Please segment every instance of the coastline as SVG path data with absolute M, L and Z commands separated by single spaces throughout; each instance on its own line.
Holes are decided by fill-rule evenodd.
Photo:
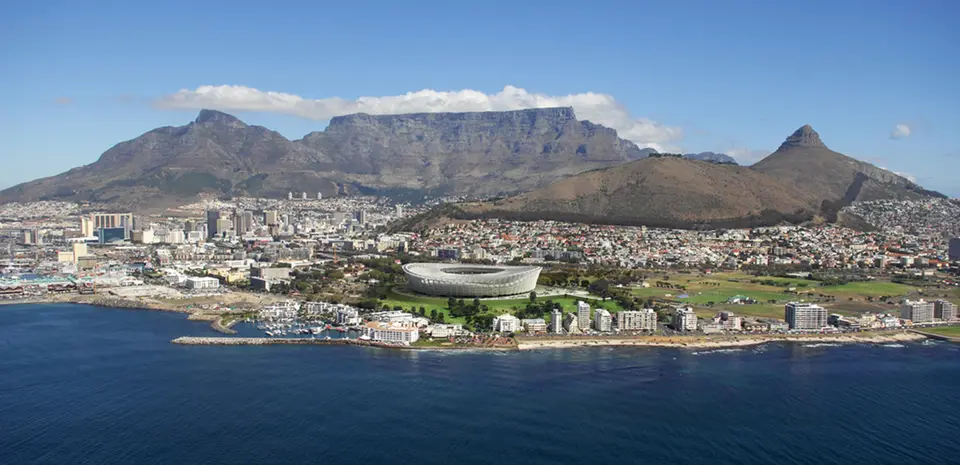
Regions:
M 810 334 L 784 335 L 780 334 L 731 336 L 712 337 L 708 336 L 644 336 L 628 338 L 579 338 L 540 340 L 529 338 L 518 339 L 517 347 L 519 351 L 542 349 L 561 349 L 583 347 L 658 347 L 702 349 L 734 348 L 752 346 L 773 342 L 830 343 L 850 344 L 857 343 L 875 344 L 919 341 L 928 338 L 921 334 L 906 332 L 895 332 L 890 334 L 878 333 L 858 333 L 826 335 L 822 334 Z
M 518 336 L 513 347 L 455 346 L 401 346 L 374 342 L 342 339 L 332 340 L 323 340 L 296 338 L 273 338 L 261 337 L 249 338 L 227 337 L 181 337 L 170 342 L 177 344 L 198 345 L 352 345 L 405 350 L 416 350 L 461 351 L 465 350 L 486 351 L 519 351 L 549 349 L 567 349 L 583 347 L 656 347 L 690 349 L 715 349 L 748 347 L 773 342 L 821 343 L 842 344 L 876 344 L 912 342 L 928 339 L 930 335 L 914 330 L 833 334 L 752 334 L 715 336 L 701 335 L 679 336 L 539 337 Z M 231 327 L 237 320 L 224 325 L 223 317 L 226 312 L 209 313 L 199 309 L 190 309 L 150 302 L 103 296 L 83 296 L 72 294 L 26 299 L 0 301 L 0 305 L 59 303 L 80 304 L 121 309 L 174 312 L 188 315 L 188 319 L 198 321 L 209 321 L 212 329 L 226 335 L 237 334 Z M 957 342 L 954 338 L 936 338 Z

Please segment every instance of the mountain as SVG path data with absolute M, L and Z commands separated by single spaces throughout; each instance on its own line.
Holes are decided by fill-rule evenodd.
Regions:
M 706 161 L 723 164 L 738 164 L 734 158 L 728 155 L 722 153 L 708 152 L 692 153 L 683 154 L 683 158 L 694 160 Z
M 745 227 L 814 220 L 837 221 L 840 208 L 856 200 L 907 199 L 944 196 L 923 189 L 902 176 L 829 150 L 810 126 L 803 126 L 788 137 L 778 150 L 751 168 L 716 162 L 723 159 L 712 153 L 696 154 L 711 162 L 693 160 L 691 156 L 649 153 L 647 158 L 616 167 L 584 173 L 529 192 L 490 203 L 469 204 L 456 213 L 463 217 L 499 217 L 521 219 L 539 219 L 688 228 Z
M 322 154 L 287 139 L 278 133 L 262 127 L 247 125 L 235 117 L 217 111 L 203 110 L 194 121 L 185 126 L 157 128 L 129 141 L 121 142 L 105 152 L 94 163 L 70 170 L 62 174 L 25 183 L 0 192 L 0 200 L 70 199 L 89 200 L 121 205 L 147 205 L 169 199 L 192 197 L 201 192 L 225 194 L 244 192 L 263 194 L 285 195 L 289 186 L 295 185 L 298 189 L 335 194 L 338 188 L 334 181 L 316 172 L 315 167 L 326 161 Z
M 283 196 L 287 191 L 332 194 L 353 189 L 369 192 L 403 189 L 458 194 L 492 194 L 516 192 L 535 188 L 584 171 L 621 164 L 644 156 L 636 144 L 619 138 L 615 130 L 577 119 L 572 108 L 546 108 L 502 112 L 434 113 L 377 116 L 358 114 L 333 118 L 327 128 L 294 142 L 266 128 L 246 124 L 232 115 L 203 109 L 194 121 L 184 126 L 159 128 L 110 148 L 95 162 L 52 177 L 35 180 L 0 191 L 0 201 L 55 199 L 89 200 L 136 206 L 189 198 L 201 192 L 229 195 Z
M 804 125 L 788 137 L 775 152 L 755 164 L 751 168 L 787 184 L 795 185 L 813 196 L 828 217 L 834 217 L 837 210 L 854 201 L 861 201 L 885 199 L 916 199 L 926 197 L 943 197 L 942 194 L 924 189 L 902 176 L 831 150 L 823 143 L 818 133 L 810 125 Z
M 641 150 L 633 143 L 619 138 L 615 130 L 577 119 L 572 108 L 544 108 L 515 111 L 458 113 L 429 113 L 398 115 L 378 115 L 357 114 L 334 118 L 324 131 L 311 133 L 297 142 L 331 156 L 333 170 L 344 174 L 346 179 L 369 188 L 386 189 L 396 188 L 425 189 L 440 193 L 494 194 L 526 190 L 545 185 L 558 179 L 592 169 L 620 164 L 641 157 Z
M 500 217 L 520 219 L 549 219 L 571 221 L 687 228 L 710 227 L 741 227 L 811 220 L 816 213 L 808 193 L 746 167 L 685 159 L 677 157 L 650 157 L 620 166 L 584 173 L 527 193 L 490 203 L 472 204 L 462 208 L 466 217 Z

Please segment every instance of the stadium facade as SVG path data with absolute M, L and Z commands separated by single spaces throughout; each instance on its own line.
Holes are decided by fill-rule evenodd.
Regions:
M 500 266 L 441 263 L 410 263 L 402 267 L 408 279 L 408 288 L 419 293 L 437 296 L 452 297 L 491 297 L 524 294 L 534 290 L 542 268 L 533 266 Z

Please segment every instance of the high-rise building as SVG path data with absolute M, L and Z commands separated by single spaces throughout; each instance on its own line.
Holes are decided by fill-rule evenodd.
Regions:
M 955 305 L 948 301 L 939 300 L 934 303 L 934 318 L 945 321 L 951 321 L 957 318 Z
M 697 316 L 691 307 L 680 307 L 674 312 L 672 325 L 676 331 L 695 331 L 697 328 Z
M 279 213 L 275 210 L 269 210 L 264 212 L 265 216 L 265 224 L 268 226 L 279 226 Z
M 563 315 L 561 311 L 555 308 L 551 312 L 551 319 L 549 327 L 549 331 L 553 333 L 562 333 L 563 329 L 562 322 Z
M 934 321 L 935 305 L 933 302 L 928 302 L 922 299 L 916 301 L 904 300 L 901 306 L 901 319 L 910 320 L 915 323 L 925 323 Z
M 292 191 L 288 191 L 288 200 L 293 200 L 293 195 Z
M 124 239 L 129 239 L 133 226 L 133 217 L 132 213 L 98 213 L 90 214 L 90 219 L 92 231 L 97 231 L 102 228 L 112 229 L 115 228 L 122 228 L 124 231 Z
M 608 332 L 612 330 L 612 318 L 608 310 L 601 308 L 595 309 L 594 322 L 594 326 L 597 331 Z
M 790 329 L 803 330 L 818 330 L 826 326 L 828 317 L 827 310 L 815 304 L 794 302 L 790 302 L 785 305 L 785 319 Z
M 624 331 L 655 331 L 657 328 L 657 313 L 653 310 L 648 308 L 641 310 L 622 311 L 617 313 L 617 329 Z
M 403 215 L 403 207 L 400 205 L 396 205 L 395 208 L 395 215 L 399 217 Z
M 960 261 L 960 237 L 950 239 L 949 243 L 948 252 L 948 256 L 949 260 L 954 261 Z
M 218 223 L 221 217 L 220 211 L 214 210 L 208 210 L 206 213 L 207 238 L 212 238 L 217 236 L 219 232 L 218 227 Z
M 249 211 L 237 211 L 234 215 L 233 227 L 235 232 L 238 236 L 245 234 L 253 230 L 253 213 Z
M 217 232 L 217 236 L 222 236 L 233 233 L 235 232 L 233 227 L 234 227 L 233 221 L 228 218 L 222 218 L 217 221 L 216 228 Z
M 356 211 L 355 217 L 361 226 L 366 225 L 367 219 L 367 212 L 362 210 L 357 212 Z
M 577 312 L 578 326 L 581 331 L 590 329 L 591 325 L 591 310 L 590 305 L 582 301 L 577 301 Z
M 95 235 L 95 230 L 92 220 L 88 217 L 81 217 L 81 232 L 83 237 L 91 237 Z
M 581 332 L 579 326 L 579 320 L 578 316 L 573 313 L 569 313 L 564 315 L 563 329 L 569 334 L 577 334 Z
M 307 192 L 302 192 L 301 199 L 302 200 L 307 200 Z
M 191 220 L 186 220 L 184 223 L 184 231 L 185 233 L 189 233 L 195 231 L 196 227 L 195 221 Z
M 319 192 L 317 194 L 317 200 L 322 200 L 323 196 L 322 198 L 322 194 L 323 193 Z

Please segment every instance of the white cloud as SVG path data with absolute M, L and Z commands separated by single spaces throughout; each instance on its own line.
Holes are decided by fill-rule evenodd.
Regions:
M 739 164 L 746 166 L 748 166 L 762 159 L 771 153 L 770 151 L 760 150 L 754 150 L 746 148 L 732 148 L 721 152 L 722 152 L 736 159 Z
M 890 135 L 890 139 L 900 139 L 910 137 L 912 132 L 912 129 L 910 125 L 902 123 L 895 125 L 895 126 Z
M 155 106 L 165 109 L 216 109 L 226 111 L 245 111 L 281 113 L 314 120 L 328 120 L 335 116 L 357 113 L 380 114 L 395 114 L 429 112 L 497 111 L 564 106 L 573 106 L 578 118 L 616 129 L 621 137 L 633 141 L 642 147 L 651 147 L 661 150 L 668 148 L 667 143 L 680 140 L 683 134 L 681 128 L 664 125 L 650 119 L 633 117 L 627 109 L 610 95 L 590 92 L 557 96 L 529 92 L 521 88 L 507 86 L 500 92 L 489 94 L 474 90 L 442 91 L 427 89 L 395 96 L 363 97 L 351 100 L 334 97 L 319 99 L 307 99 L 297 95 L 233 85 L 200 86 L 194 90 L 184 89 L 156 100 Z

